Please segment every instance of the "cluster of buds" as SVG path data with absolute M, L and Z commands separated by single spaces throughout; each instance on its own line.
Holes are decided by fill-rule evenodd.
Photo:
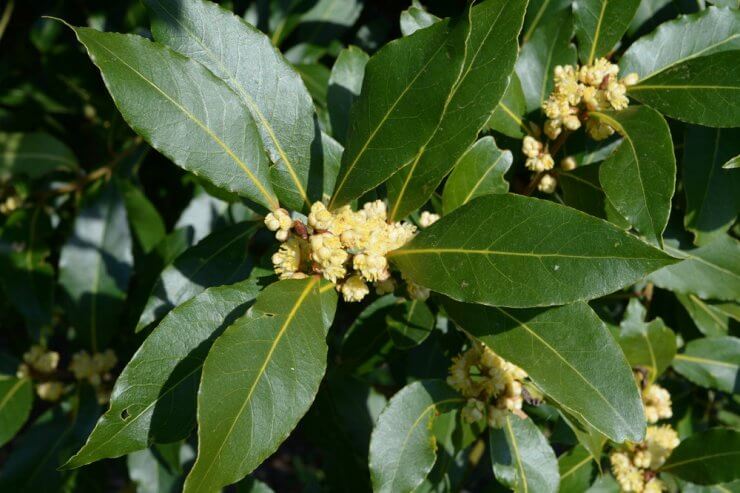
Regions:
M 642 390 L 642 398 L 645 409 L 646 419 L 649 424 L 644 441 L 636 444 L 626 444 L 621 448 L 611 453 L 610 458 L 612 472 L 620 486 L 621 491 L 627 493 L 659 493 L 666 490 L 666 486 L 657 476 L 657 471 L 665 462 L 673 451 L 680 443 L 677 432 L 669 425 L 655 426 L 660 419 L 670 418 L 672 415 L 670 394 L 663 388 L 655 384 L 649 384 Z
M 21 201 L 18 197 L 14 196 L 9 196 L 6 200 L 0 203 L 0 214 L 8 215 L 17 209 L 22 205 Z
M 438 214 L 427 212 L 429 211 L 423 211 L 420 216 L 419 223 L 420 228 L 427 228 L 436 222 L 441 218 Z
M 500 357 L 487 347 L 481 344 L 476 344 L 465 352 L 453 358 L 453 363 L 450 368 L 450 374 L 447 380 L 448 384 L 469 400 L 461 412 L 462 418 L 469 422 L 476 422 L 485 418 L 489 426 L 497 428 L 503 427 L 510 412 L 520 414 L 523 402 L 522 391 L 522 381 L 528 376 L 523 370 Z
M 58 352 L 48 350 L 39 345 L 33 345 L 23 356 L 23 361 L 19 366 L 16 374 L 18 378 L 25 378 L 39 380 L 36 389 L 37 394 L 41 399 L 49 401 L 56 401 L 61 397 L 64 391 L 64 386 L 62 382 L 54 381 L 53 377 L 56 372 L 59 362 L 60 357 Z
M 613 134 L 614 129 L 602 122 L 586 118 L 587 112 L 610 109 L 619 110 L 625 109 L 630 104 L 626 94 L 627 86 L 637 84 L 638 78 L 637 73 L 632 73 L 620 80 L 618 79 L 619 67 L 604 58 L 600 58 L 591 65 L 576 67 L 570 65 L 554 67 L 554 89 L 543 106 L 547 119 L 544 128 L 545 134 L 551 139 L 557 138 L 563 130 L 575 131 L 581 127 L 583 119 L 586 119 L 587 132 L 594 140 L 602 140 Z
M 544 173 L 554 168 L 554 160 L 552 156 L 545 147 L 542 142 L 531 136 L 525 136 L 523 140 L 522 151 L 527 157 L 525 165 L 529 170 L 538 173 Z M 539 177 L 537 185 L 538 190 L 544 193 L 554 193 L 557 186 L 557 180 L 553 175 L 546 173 Z
M 365 204 L 361 210 L 354 211 L 347 205 L 333 212 L 328 210 L 322 202 L 313 203 L 307 219 L 308 225 L 298 221 L 292 221 L 287 211 L 279 209 L 266 216 L 265 223 L 269 230 L 276 231 L 276 237 L 282 244 L 272 258 L 275 270 L 281 279 L 299 279 L 311 274 L 320 274 L 326 279 L 335 284 L 345 300 L 352 302 L 362 300 L 370 291 L 368 284 L 373 284 L 380 295 L 395 290 L 395 283 L 391 275 L 386 255 L 409 241 L 416 234 L 416 228 L 413 224 L 405 222 L 388 223 L 385 202 L 379 200 Z M 415 299 L 425 299 L 429 292 L 407 281 L 410 296 Z M 436 220 L 431 214 L 425 220 L 430 224 Z
M 109 400 L 110 393 L 107 385 L 113 378 L 110 372 L 118 362 L 115 353 L 109 349 L 101 353 L 95 353 L 92 355 L 83 350 L 73 355 L 69 369 L 78 381 L 87 381 L 96 391 L 98 401 L 102 404 Z

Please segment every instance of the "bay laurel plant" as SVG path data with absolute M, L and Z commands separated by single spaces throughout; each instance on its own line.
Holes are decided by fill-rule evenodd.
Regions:
M 740 338 L 740 228 L 740 12 L 736 1 L 491 0 L 402 5 L 344 0 L 276 1 L 143 0 L 83 16 L 68 7 L 52 8 L 27 31 L 13 31 L 13 44 L 30 36 L 44 72 L 68 90 L 53 98 L 28 70 L 2 101 L 0 271 L 3 292 L 0 397 L 0 491 L 297 491 L 443 492 L 448 491 L 585 492 L 737 491 L 740 487 Z

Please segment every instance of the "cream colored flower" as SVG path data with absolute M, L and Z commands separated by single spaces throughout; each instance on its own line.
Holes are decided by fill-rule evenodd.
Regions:
M 607 98 L 611 104 L 612 108 L 616 110 L 620 110 L 624 109 L 629 105 L 629 101 L 626 95 L 626 86 L 618 82 L 610 82 L 606 91 Z
M 577 168 L 577 163 L 576 161 L 573 157 L 569 156 L 560 161 L 560 167 L 565 171 L 571 171 Z
M 60 382 L 52 381 L 39 383 L 36 388 L 37 394 L 42 400 L 53 402 L 57 401 L 61 397 L 64 392 L 64 385 Z
M 311 254 L 312 259 L 319 266 L 324 277 L 328 280 L 334 283 L 345 276 L 346 272 L 344 264 L 350 256 L 343 248 L 340 240 L 334 235 L 330 233 L 313 234 L 310 238 Z
M 527 156 L 531 158 L 537 157 L 543 149 L 543 144 L 534 138 L 530 136 L 525 136 L 523 140 L 522 147 L 522 152 Z
M 485 412 L 485 404 L 481 401 L 474 398 L 470 398 L 467 402 L 461 412 L 461 416 L 466 422 L 471 423 L 477 422 L 484 418 Z
M 656 384 L 651 384 L 642 393 L 642 397 L 645 409 L 646 418 L 648 423 L 653 424 L 662 419 L 672 418 L 671 399 L 669 392 Z
M 42 346 L 38 345 L 33 345 L 23 356 L 23 363 L 19 366 L 18 375 L 20 379 L 31 375 L 32 370 L 44 374 L 48 374 L 54 372 L 57 368 L 60 357 L 58 352 L 48 350 Z
M 614 129 L 607 124 L 601 122 L 592 118 L 587 121 L 586 127 L 587 131 L 591 137 L 595 140 L 603 140 L 609 137 L 614 133 Z
M 550 194 L 555 192 L 557 185 L 557 179 L 553 176 L 549 174 L 544 174 L 541 178 L 537 186 L 538 190 L 544 193 Z
M 292 237 L 281 245 L 278 251 L 272 256 L 272 260 L 275 271 L 281 279 L 286 279 L 293 278 L 294 274 L 301 270 L 301 266 L 304 259 L 307 246 L 306 242 L 300 238 Z
M 644 486 L 644 474 L 639 468 L 635 467 L 627 454 L 620 452 L 613 452 L 610 456 L 610 460 L 614 476 L 620 486 L 621 491 L 627 493 L 642 493 Z
M 623 78 L 621 82 L 626 86 L 630 86 L 635 85 L 637 84 L 639 80 L 639 76 L 637 73 L 633 72 L 628 74 Z
M 362 300 L 369 292 L 369 288 L 363 279 L 359 275 L 355 275 L 348 278 L 340 287 L 344 300 L 348 302 L 357 302 Z
M 419 223 L 422 228 L 426 228 L 437 222 L 441 217 L 437 214 L 431 213 L 427 211 L 422 211 L 420 218 Z

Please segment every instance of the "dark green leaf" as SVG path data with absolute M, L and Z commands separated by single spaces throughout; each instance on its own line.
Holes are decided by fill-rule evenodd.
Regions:
M 631 367 L 642 367 L 648 370 L 648 377 L 651 382 L 655 381 L 671 363 L 676 353 L 676 334 L 666 326 L 660 317 L 646 324 L 641 318 L 637 319 L 625 318 L 621 324 L 618 341 Z M 639 304 L 639 300 L 630 300 L 630 305 Z
M 641 440 L 645 431 L 645 422 L 641 399 L 631 370 L 621 350 L 597 315 L 583 302 L 554 308 L 515 310 L 467 304 L 447 300 L 443 303 L 450 317 L 468 333 L 479 339 L 499 355 L 524 369 L 532 380 L 545 394 L 566 411 L 616 442 Z
M 332 285 L 313 277 L 303 280 L 283 280 L 269 286 L 258 296 L 255 304 L 246 315 L 235 322 L 216 340 L 205 361 L 198 396 L 198 457 L 186 480 L 184 492 L 213 491 L 242 479 L 277 449 L 309 408 L 317 392 L 326 368 L 327 348 L 325 338 L 334 316 L 336 293 Z
M 540 111 L 543 101 L 547 98 L 553 87 L 553 71 L 556 65 L 576 64 L 576 50 L 571 40 L 573 33 L 573 22 L 570 10 L 563 10 L 554 14 L 534 30 L 530 39 L 523 45 L 515 67 L 525 99 L 527 112 Z
M 528 4 L 523 27 L 523 42 L 528 42 L 539 25 L 544 21 L 550 18 L 558 11 L 566 9 L 570 10 L 571 6 L 572 0 L 530 0 Z
M 596 217 L 607 220 L 623 229 L 628 229 L 630 225 L 616 210 L 605 194 L 599 181 L 601 163 L 579 167 L 572 171 L 559 173 L 558 181 L 563 193 L 563 202 L 567 205 Z
M 31 380 L 27 379 L 20 379 L 8 376 L 0 376 L 0 447 L 12 439 L 25 422 L 29 415 L 33 401 L 33 386 Z
M 293 66 L 305 84 L 314 102 L 321 108 L 326 109 L 327 105 L 329 79 L 331 74 L 330 70 L 322 64 L 316 63 L 310 64 L 297 64 Z
M 513 158 L 510 151 L 502 151 L 497 147 L 493 137 L 488 136 L 479 140 L 460 157 L 446 183 L 442 197 L 444 214 L 448 214 L 453 210 L 467 203 L 474 198 L 483 195 L 508 192 L 509 185 L 504 176 L 512 164 Z
M 127 212 L 127 216 L 133 233 L 145 254 L 150 251 L 165 237 L 166 233 L 164 222 L 159 213 L 143 192 L 131 183 L 123 182 L 122 187 L 123 197 Z
M 589 451 L 581 445 L 577 445 L 575 448 L 561 455 L 558 459 L 558 464 L 560 476 L 560 493 L 580 493 L 586 491 L 590 485 L 594 474 L 594 461 L 592 456 Z
M 426 28 L 439 21 L 440 18 L 428 12 L 427 10 L 420 6 L 414 5 L 400 13 L 400 29 L 403 36 L 408 36 L 420 29 Z
M 734 302 L 722 302 L 709 300 L 705 301 L 692 294 L 681 294 L 677 293 L 676 297 L 686 309 L 699 330 L 708 337 L 714 337 L 728 335 L 731 320 L 740 321 L 740 305 Z
M 59 169 L 73 170 L 77 168 L 77 162 L 73 153 L 66 145 L 50 135 L 45 133 L 0 133 L 0 180 L 4 181 L 19 175 L 24 175 L 34 179 L 39 177 L 46 173 Z
M 663 246 L 662 234 L 667 224 L 675 185 L 676 166 L 670 131 L 667 124 L 661 115 L 648 107 L 634 106 L 621 111 L 604 113 L 591 111 L 590 115 L 611 126 L 624 137 L 624 141 L 600 167 L 599 178 L 605 193 L 611 203 L 636 229 L 650 240 Z
M 740 478 L 740 431 L 729 429 L 715 428 L 704 432 L 695 434 L 684 440 L 672 453 L 665 464 L 660 468 L 664 471 L 696 484 L 714 484 L 733 481 Z
M 343 0 L 339 3 L 335 0 L 314 0 L 306 2 L 272 2 L 272 8 L 279 12 L 282 8 L 284 16 L 279 20 L 273 16 L 272 43 L 278 47 L 295 30 L 297 39 L 313 45 L 325 45 L 339 37 L 350 27 L 355 23 L 362 10 L 362 2 L 355 0 Z M 287 5 L 287 9 L 275 5 L 280 3 Z
M 323 174 L 323 189 L 322 200 L 328 201 L 331 197 L 339 170 L 344 149 L 337 141 L 322 131 Z
M 133 451 L 145 449 L 150 443 L 165 443 L 187 438 L 195 423 L 196 392 L 203 362 L 214 339 L 236 318 L 242 315 L 261 288 L 259 279 L 250 279 L 233 285 L 210 288 L 171 311 L 151 333 L 121 373 L 113 389 L 109 410 L 102 416 L 84 446 L 66 463 L 67 468 L 78 467 L 103 458 L 117 457 Z
M 366 370 L 370 370 L 382 362 L 384 357 L 392 347 L 389 332 L 385 330 L 387 317 L 391 314 L 398 300 L 395 296 L 389 294 L 379 298 L 366 307 L 357 317 L 345 334 L 341 347 L 341 356 L 342 364 L 350 368 L 357 368 L 357 373 L 362 374 Z
M 421 232 L 407 245 L 390 253 L 389 258 L 413 281 L 458 300 L 501 306 L 519 307 L 552 305 L 599 297 L 631 283 L 660 267 L 675 262 L 672 258 L 608 223 L 555 203 L 509 194 L 496 194 L 476 198 Z
M 126 461 L 130 479 L 136 484 L 136 493 L 163 493 L 176 491 L 181 482 L 180 478 L 179 461 L 173 465 L 168 463 L 164 458 L 162 452 L 162 447 L 166 447 L 176 454 L 176 459 L 180 452 L 181 442 L 175 442 L 164 446 L 154 447 L 129 454 Z
M 274 493 L 274 490 L 267 485 L 267 484 L 252 477 L 248 477 L 235 485 L 235 489 L 236 493 Z
M 245 279 L 249 274 L 253 266 L 253 259 L 249 256 L 248 245 L 257 226 L 253 223 L 245 222 L 213 233 L 196 245 L 187 250 L 177 257 L 173 263 L 164 269 L 153 289 L 135 330 L 139 331 L 162 318 L 168 311 L 202 292 L 208 287 L 232 283 Z
M 506 91 L 491 115 L 486 125 L 486 127 L 513 138 L 522 138 L 530 132 L 526 125 L 524 119 L 526 112 L 526 103 L 520 80 L 516 73 L 512 71 Z
M 723 164 L 740 152 L 740 129 L 713 129 L 695 126 L 688 126 L 684 142 L 683 169 L 683 180 L 686 197 L 686 211 L 684 222 L 686 228 L 695 234 L 695 244 L 701 246 L 709 243 L 718 237 L 723 236 L 736 219 L 740 210 L 740 174 L 723 169 Z
M 268 178 L 268 162 L 256 124 L 237 94 L 202 65 L 174 52 L 166 47 L 137 36 L 101 32 L 91 28 L 74 28 L 78 38 L 85 46 L 93 61 L 100 69 L 108 89 L 125 120 L 155 148 L 183 168 L 209 180 L 216 186 L 250 199 L 270 209 L 279 207 Z
M 331 126 L 334 138 L 340 143 L 345 143 L 349 123 L 351 106 L 361 91 L 365 70 L 369 57 L 364 51 L 354 46 L 350 46 L 341 51 L 332 68 L 327 97 L 328 108 L 331 120 Z
M 490 432 L 489 444 L 494 473 L 497 479 L 517 493 L 538 492 L 558 492 L 560 479 L 557 460 L 550 444 L 531 419 L 522 419 L 510 414 L 506 419 L 506 424 L 502 429 L 492 428 Z
M 394 396 L 379 418 L 371 437 L 370 448 L 370 468 L 374 493 L 394 492 L 407 493 L 412 491 L 421 484 L 431 470 L 436 460 L 436 439 L 432 432 L 432 424 L 438 415 L 463 404 L 465 399 L 439 379 L 416 382 L 405 387 Z
M 613 49 L 627 29 L 640 3 L 640 0 L 623 0 L 619 1 L 601 0 L 576 0 L 573 4 L 573 12 L 575 20 L 575 30 L 579 45 L 579 57 L 584 65 L 591 65 L 597 59 L 606 55 Z
M 59 261 L 59 282 L 66 294 L 69 305 L 67 316 L 85 343 L 94 351 L 103 351 L 120 325 L 120 315 L 124 304 L 133 265 L 132 250 L 132 240 L 122 195 L 117 182 L 113 180 L 89 198 L 76 217 L 71 235 L 62 248 Z
M 684 352 L 677 354 L 673 362 L 673 368 L 680 374 L 695 384 L 709 388 L 713 388 L 730 393 L 737 393 L 740 389 L 740 339 L 733 337 L 726 336 L 722 337 L 704 338 L 692 341 L 687 344 Z
M 410 300 L 396 306 L 386 318 L 386 322 L 391 339 L 396 347 L 403 349 L 409 349 L 422 343 L 430 334 L 435 324 L 435 319 L 434 315 L 424 301 L 416 300 Z

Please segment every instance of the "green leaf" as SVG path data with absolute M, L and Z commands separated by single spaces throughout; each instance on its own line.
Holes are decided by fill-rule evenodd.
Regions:
M 522 419 L 509 414 L 503 429 L 492 428 L 490 432 L 489 444 L 494 473 L 497 479 L 517 493 L 538 492 L 558 492 L 560 480 L 557 460 L 550 444 L 531 419 Z
M 663 246 L 662 234 L 668 222 L 675 185 L 676 165 L 669 127 L 661 115 L 648 107 L 634 106 L 618 112 L 591 112 L 590 116 L 610 125 L 624 137 L 624 141 L 601 166 L 599 175 L 600 181 L 606 195 L 619 213 L 625 217 L 636 229 L 650 240 Z
M 394 492 L 407 493 L 412 491 L 421 484 L 431 470 L 436 460 L 436 439 L 432 432 L 432 425 L 438 415 L 463 404 L 465 399 L 440 380 L 427 380 L 413 383 L 405 387 L 393 397 L 379 418 L 371 437 L 370 448 L 370 469 L 374 493 Z
M 512 71 L 506 91 L 491 115 L 486 125 L 486 127 L 513 138 L 522 138 L 530 132 L 525 123 L 526 103 L 520 80 L 516 73 Z
M 679 250 L 666 244 L 666 252 L 683 260 L 676 264 L 659 270 L 650 275 L 650 279 L 659 287 L 681 293 L 694 293 L 703 299 L 740 300 L 740 242 L 728 236 L 723 236 L 708 245 L 692 250 Z
M 78 167 L 76 158 L 72 152 L 66 145 L 50 135 L 45 133 L 0 133 L 0 180 L 4 181 L 19 175 L 25 175 L 32 179 L 37 178 L 49 172 L 60 169 L 69 170 L 74 170 Z
M 346 147 L 335 192 L 330 204 L 332 208 L 342 205 L 376 187 L 401 168 L 410 164 L 434 134 L 446 108 L 446 103 L 457 83 L 465 55 L 465 43 L 470 27 L 466 18 L 454 22 L 446 20 L 386 45 L 370 58 L 366 66 L 363 90 L 352 109 Z M 413 117 L 414 125 L 408 124 Z
M 327 99 L 328 109 L 331 121 L 331 126 L 334 138 L 340 143 L 345 143 L 350 119 L 350 110 L 353 103 L 360 94 L 366 65 L 370 57 L 359 48 L 354 46 L 350 46 L 340 52 L 332 68 L 329 84 Z
M 197 0 L 145 0 L 153 14 L 152 31 L 156 40 L 166 44 L 176 51 L 204 65 L 234 91 L 253 117 L 265 148 L 274 164 L 270 169 L 270 177 L 274 188 L 282 204 L 290 209 L 301 210 L 319 197 L 320 183 L 310 183 L 311 167 L 320 165 L 311 161 L 311 146 L 320 144 L 320 136 L 314 122 L 314 108 L 310 97 L 301 79 L 264 34 L 234 14 L 209 1 Z
M 684 225 L 695 234 L 695 244 L 701 246 L 709 243 L 718 237 L 723 236 L 736 219 L 740 210 L 740 198 L 737 192 L 740 188 L 740 174 L 723 169 L 723 164 L 740 152 L 740 129 L 716 129 L 694 126 L 689 126 L 686 131 L 683 160 L 683 180 L 686 197 L 686 213 L 684 217 Z
M 144 192 L 129 182 L 122 182 L 122 189 L 123 197 L 132 231 L 143 251 L 147 253 L 153 249 L 166 235 L 166 230 L 164 222 L 159 213 L 146 196 Z
M 695 384 L 709 388 L 713 388 L 730 393 L 737 393 L 740 389 L 740 339 L 733 337 L 726 336 L 724 337 L 703 338 L 692 341 L 687 344 L 684 352 L 677 354 L 673 362 L 673 368 L 680 374 Z
M 409 349 L 419 345 L 429 336 L 435 325 L 435 318 L 433 313 L 424 301 L 416 300 L 410 300 L 396 306 L 386 318 L 386 323 L 391 339 L 396 347 L 400 349 Z
M 527 112 L 539 111 L 544 101 L 552 91 L 554 66 L 560 65 L 575 64 L 576 60 L 576 50 L 571 41 L 573 33 L 573 20 L 569 10 L 562 10 L 552 15 L 549 19 L 538 26 L 533 32 L 530 39 L 522 47 L 515 67 L 525 99 Z
M 330 136 L 322 132 L 323 173 L 323 187 L 322 200 L 327 201 L 331 198 L 331 193 L 333 192 L 341 162 L 342 154 L 344 150 L 343 146 Z
M 137 332 L 162 318 L 171 309 L 201 293 L 208 287 L 233 283 L 245 279 L 253 268 L 253 260 L 249 253 L 248 246 L 257 227 L 255 223 L 245 222 L 215 232 L 181 254 L 168 266 L 163 270 L 153 288 L 136 328 Z
M 621 229 L 628 229 L 631 225 L 617 211 L 604 192 L 599 181 L 600 168 L 603 162 L 580 167 L 568 172 L 559 172 L 558 181 L 563 193 L 562 199 L 565 205 L 587 213 L 593 216 L 610 221 Z
M 421 232 L 407 245 L 390 253 L 389 257 L 412 281 L 457 300 L 501 306 L 519 307 L 552 305 L 599 297 L 634 282 L 654 270 L 674 262 L 672 258 L 610 224 L 577 211 L 551 202 L 509 194 L 497 194 L 476 198 Z
M 645 431 L 645 423 L 641 399 L 631 369 L 618 345 L 602 322 L 586 303 L 576 303 L 548 309 L 524 309 L 516 310 L 467 304 L 445 300 L 444 305 L 449 315 L 462 329 L 488 346 L 503 358 L 524 369 L 535 384 L 551 399 L 570 414 L 616 442 L 641 440 Z
M 455 84 L 446 99 L 444 109 L 433 133 L 417 152 L 410 165 L 391 176 L 387 184 L 389 205 L 389 220 L 399 220 L 424 204 L 434 192 L 441 181 L 454 168 L 456 160 L 467 151 L 487 122 L 505 92 L 515 61 L 518 48 L 517 37 L 521 28 L 526 2 L 522 0 L 489 0 L 470 9 L 470 31 L 466 39 L 464 61 Z
M 388 316 L 392 313 L 397 302 L 397 298 L 390 293 L 375 300 L 360 313 L 346 332 L 342 341 L 340 354 L 342 363 L 346 368 L 356 369 L 356 373 L 361 374 L 367 370 L 371 370 L 383 361 L 385 356 L 392 347 L 388 330 L 378 330 L 386 325 Z
M 659 318 L 646 323 L 640 318 L 636 320 L 625 318 L 621 323 L 618 341 L 631 367 L 642 367 L 648 370 L 648 377 L 650 382 L 654 382 L 670 365 L 676 353 L 676 335 L 672 330 L 665 326 L 664 322 Z M 629 304 L 639 304 L 639 301 L 632 299 Z
M 120 325 L 120 317 L 124 304 L 133 265 L 132 250 L 132 240 L 122 195 L 117 183 L 114 179 L 89 198 L 76 217 L 71 234 L 61 250 L 59 262 L 59 282 L 66 294 L 69 308 L 67 316 L 81 338 L 94 352 L 101 351 L 106 347 Z
M 33 388 L 31 380 L 27 379 L 20 379 L 8 376 L 0 376 L 0 446 L 3 445 L 13 438 L 26 421 L 30 413 L 33 401 Z
M 136 493 L 155 493 L 176 491 L 181 482 L 180 477 L 181 473 L 179 459 L 174 465 L 165 460 L 163 452 L 174 454 L 177 460 L 180 453 L 181 445 L 180 441 L 169 444 L 156 446 L 129 454 L 126 461 L 130 479 L 136 486 Z M 192 454 L 192 450 L 187 446 L 186 451 Z
M 575 28 L 579 46 L 579 57 L 584 65 L 591 65 L 595 60 L 608 54 L 620 40 L 622 35 L 626 32 L 641 0 L 623 0 L 619 1 L 601 0 L 576 0 L 573 4 L 573 13 L 575 20 Z
M 287 1 L 272 2 L 270 8 L 274 11 L 271 21 L 273 35 L 271 41 L 276 46 L 281 45 L 291 33 L 297 30 L 295 38 L 313 45 L 325 45 L 338 38 L 350 27 L 354 24 L 362 10 L 362 3 L 357 0 L 345 0 L 341 2 L 334 0 L 313 0 L 305 2 Z
M 403 36 L 408 36 L 420 29 L 426 28 L 439 21 L 440 18 L 428 12 L 424 7 L 413 5 L 401 12 L 400 19 L 400 28 Z
M 729 332 L 731 320 L 740 321 L 740 304 L 733 302 L 722 302 L 710 300 L 705 301 L 692 294 L 688 295 L 677 293 L 676 297 L 686 309 L 699 330 L 707 337 L 727 336 Z
M 572 0 L 530 0 L 528 4 L 523 27 L 523 42 L 528 42 L 539 25 L 546 20 L 551 18 L 557 12 L 566 9 L 570 10 L 571 6 Z
M 251 200 L 270 209 L 278 208 L 278 203 L 268 179 L 268 162 L 255 122 L 236 94 L 221 80 L 200 64 L 174 52 L 166 47 L 137 36 L 102 32 L 89 28 L 73 27 L 78 39 L 86 48 L 91 58 L 101 71 L 107 87 L 127 123 L 156 149 L 183 168 L 207 179 L 217 186 Z
M 738 155 L 730 159 L 723 165 L 723 169 L 735 169 L 740 168 L 740 155 Z
M 196 392 L 202 366 L 209 348 L 215 339 L 231 322 L 244 313 L 261 288 L 260 279 L 250 279 L 233 285 L 210 288 L 199 295 L 172 310 L 150 334 L 123 370 L 114 387 L 108 411 L 102 416 L 85 444 L 68 462 L 65 467 L 74 468 L 105 458 L 117 457 L 148 447 L 150 443 L 167 443 L 187 438 L 195 423 Z
M 662 472 L 668 472 L 680 478 L 696 484 L 708 485 L 734 481 L 740 477 L 740 431 L 730 429 L 716 428 L 701 433 L 697 433 L 682 441 L 661 468 Z
M 590 452 L 580 445 L 576 445 L 573 449 L 561 455 L 558 459 L 558 465 L 560 477 L 560 493 L 580 493 L 586 491 L 591 484 L 592 478 L 594 474 L 594 461 Z
M 448 214 L 453 210 L 468 203 L 471 199 L 483 195 L 508 192 L 509 184 L 504 177 L 512 163 L 513 159 L 511 151 L 502 151 L 497 147 L 493 137 L 488 136 L 479 140 L 468 149 L 459 159 L 446 182 L 442 198 L 444 214 Z
M 214 343 L 204 364 L 198 396 L 198 457 L 186 480 L 184 492 L 214 491 L 239 480 L 251 472 L 282 443 L 311 405 L 325 371 L 327 351 L 325 337 L 333 319 L 336 302 L 336 294 L 333 285 L 320 281 L 318 277 L 302 280 L 283 280 L 269 286 L 258 296 L 255 304 L 247 314 L 232 324 Z

